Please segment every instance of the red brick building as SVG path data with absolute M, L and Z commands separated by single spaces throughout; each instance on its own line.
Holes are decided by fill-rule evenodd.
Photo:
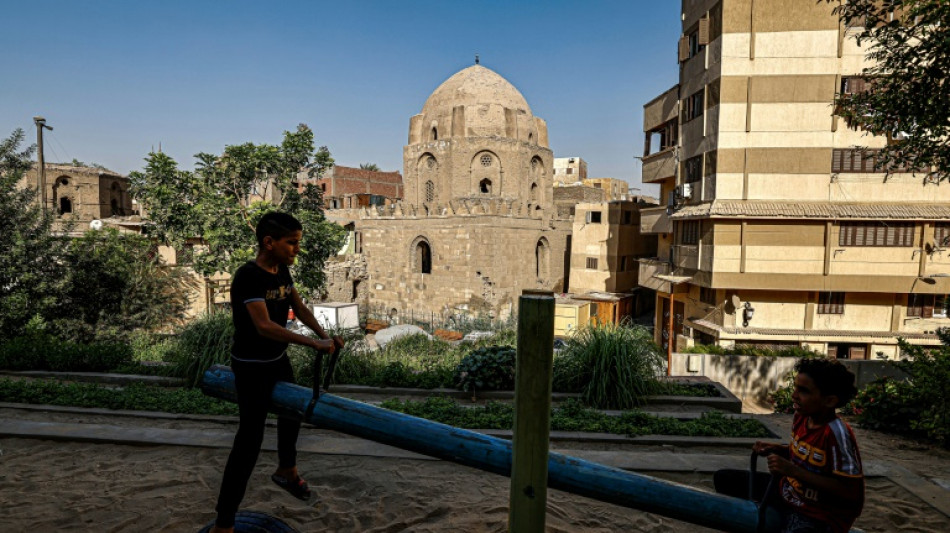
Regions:
M 336 165 L 332 167 L 322 178 L 315 180 L 300 180 L 300 188 L 312 182 L 324 192 L 324 204 L 327 209 L 346 209 L 378 205 L 388 205 L 403 198 L 403 183 L 402 176 L 398 171 L 390 172 L 374 171 Z

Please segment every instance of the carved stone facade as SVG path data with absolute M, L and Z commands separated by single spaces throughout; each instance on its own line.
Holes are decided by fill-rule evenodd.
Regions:
M 427 312 L 484 314 L 503 318 L 515 311 L 522 289 L 562 290 L 569 262 L 570 219 L 558 218 L 553 199 L 553 154 L 548 145 L 546 122 L 532 115 L 529 105 L 517 89 L 495 72 L 476 64 L 455 74 L 434 91 L 419 114 L 410 119 L 409 143 L 404 149 L 405 201 L 397 205 L 363 209 L 356 224 L 367 265 L 369 302 L 402 312 L 410 310 Z

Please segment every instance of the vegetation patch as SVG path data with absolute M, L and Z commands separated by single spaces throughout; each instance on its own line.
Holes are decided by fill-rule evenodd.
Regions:
M 658 417 L 636 410 L 625 411 L 619 416 L 611 416 L 585 407 L 580 401 L 570 400 L 553 409 L 551 416 L 551 430 L 559 431 L 606 433 L 630 436 L 653 435 L 725 437 L 764 438 L 772 435 L 760 422 L 753 419 L 743 419 L 729 418 L 718 412 L 704 413 L 701 418 L 694 420 L 679 420 L 674 418 Z M 465 429 L 485 429 L 512 430 L 515 410 L 512 405 L 498 402 L 488 402 L 485 406 L 473 407 L 463 407 L 450 399 L 442 397 L 432 397 L 422 401 L 392 399 L 382 403 L 383 408 Z
M 136 384 L 120 388 L 113 388 L 95 384 L 77 383 L 61 383 L 56 381 L 0 379 L 0 401 L 4 402 L 124 410 L 154 411 L 172 413 L 210 415 L 238 415 L 238 408 L 236 404 L 207 396 L 197 389 L 174 389 Z
M 774 349 L 740 344 L 732 347 L 723 347 L 716 345 L 701 345 L 701 344 L 685 349 L 682 353 L 697 353 L 717 355 L 739 355 L 765 357 L 818 357 L 824 355 L 809 349 L 797 346 L 789 346 L 778 349 Z

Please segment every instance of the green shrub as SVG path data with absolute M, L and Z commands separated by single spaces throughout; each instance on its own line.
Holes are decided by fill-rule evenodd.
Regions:
M 673 435 L 759 438 L 771 436 L 768 430 L 754 419 L 741 419 L 729 418 L 718 412 L 704 413 L 699 419 L 685 421 L 672 418 L 654 416 L 636 410 L 626 411 L 619 416 L 612 416 L 587 408 L 579 400 L 569 400 L 551 410 L 551 430 L 606 433 L 632 436 L 647 435 Z M 420 401 L 394 399 L 383 402 L 382 407 L 395 411 L 465 429 L 487 429 L 510 430 L 513 426 L 514 414 L 513 405 L 493 401 L 478 407 L 463 407 L 449 398 L 433 398 Z
M 732 347 L 723 347 L 716 345 L 697 345 L 685 349 L 683 353 L 703 353 L 717 355 L 740 355 L 764 357 L 816 357 L 825 355 L 807 348 L 796 346 L 789 346 L 776 349 L 739 344 Z
M 772 406 L 774 412 L 782 414 L 792 414 L 794 410 L 793 406 L 792 393 L 794 389 L 794 380 L 796 376 L 796 372 L 792 371 L 786 374 L 784 384 L 774 391 L 767 395 L 767 400 Z
M 929 439 L 950 449 L 950 328 L 938 331 L 943 344 L 938 347 L 925 347 L 909 344 L 901 338 L 899 342 L 901 351 L 907 360 L 896 363 L 910 377 L 905 381 L 883 378 L 872 383 L 860 391 L 849 407 L 859 425 L 863 427 Z
M 121 388 L 113 388 L 95 384 L 79 383 L 61 383 L 56 381 L 0 379 L 0 401 L 5 402 L 125 410 L 136 410 L 209 415 L 236 415 L 238 411 L 236 404 L 204 395 L 198 389 L 174 389 L 136 384 Z
M 652 334 L 645 328 L 624 323 L 619 325 L 607 324 L 583 328 L 568 339 L 567 344 L 561 351 L 556 366 L 555 378 L 558 390 L 580 391 L 588 405 L 600 408 L 630 408 L 642 405 L 646 396 L 664 392 L 664 385 L 656 379 L 666 364 L 660 349 L 653 341 Z
M 455 370 L 455 384 L 459 389 L 470 392 L 478 390 L 512 390 L 514 386 L 516 349 L 506 346 L 489 346 L 476 349 L 464 357 Z
M 21 371 L 32 370 L 66 372 L 110 372 L 132 361 L 132 348 L 125 344 L 106 342 L 98 342 L 86 344 L 64 341 L 46 333 L 32 333 L 28 335 L 15 338 L 0 345 L 0 368 Z
M 204 315 L 186 325 L 181 331 L 177 337 L 175 349 L 170 351 L 174 366 L 173 375 L 185 379 L 188 387 L 195 387 L 200 384 L 205 371 L 215 364 L 227 364 L 230 359 L 230 348 L 234 330 L 231 315 L 225 312 L 214 312 Z

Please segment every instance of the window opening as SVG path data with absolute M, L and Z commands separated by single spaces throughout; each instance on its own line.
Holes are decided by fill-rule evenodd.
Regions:
M 586 258 L 586 268 L 590 270 L 596 270 L 598 267 L 598 258 L 591 257 L 587 257 L 589 258 Z
M 65 214 L 72 213 L 72 203 L 70 199 L 65 197 L 61 197 L 59 203 L 59 214 L 61 215 Z
M 431 274 L 432 265 L 431 256 L 431 250 L 429 245 L 426 241 L 421 241 L 416 245 L 415 254 L 416 272 L 424 274 Z
M 491 180 L 487 179 L 482 179 L 479 185 L 479 189 L 481 193 L 490 194 L 492 191 L 492 184 Z
M 915 223 L 899 222 L 890 223 L 874 222 L 841 223 L 839 234 L 839 246 L 864 247 L 910 247 L 914 245 Z
M 433 202 L 435 198 L 435 190 L 434 183 L 430 180 L 425 182 L 425 202 Z
M 820 292 L 817 312 L 820 314 L 844 314 L 844 298 L 845 294 L 842 292 Z
M 602 223 L 602 215 L 601 211 L 588 211 L 586 218 L 586 223 L 595 223 L 597 224 Z
M 482 166 L 485 167 L 490 167 L 492 164 L 492 157 L 486 154 L 481 156 L 480 161 Z

